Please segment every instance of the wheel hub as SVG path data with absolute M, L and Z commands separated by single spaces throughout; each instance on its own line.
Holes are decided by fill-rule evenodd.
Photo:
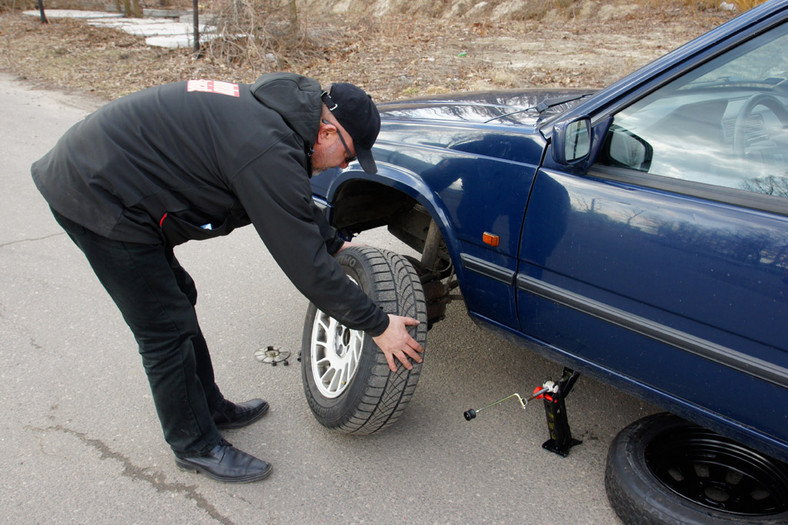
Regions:
M 339 359 L 344 358 L 348 351 L 348 345 L 350 341 L 350 330 L 336 322 L 337 325 L 334 336 L 334 352 Z

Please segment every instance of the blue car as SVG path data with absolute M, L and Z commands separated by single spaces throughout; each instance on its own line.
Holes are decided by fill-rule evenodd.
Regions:
M 566 366 L 561 376 L 542 389 L 551 438 L 544 448 L 566 455 L 573 444 L 563 401 L 580 372 L 589 374 L 667 410 L 626 427 L 611 445 L 606 476 L 609 499 L 625 523 L 788 523 L 788 329 L 788 0 L 773 0 L 755 8 L 600 91 L 547 89 L 478 93 L 379 104 L 383 127 L 373 152 L 380 172 L 369 176 L 356 164 L 313 177 L 314 200 L 325 207 L 333 225 L 350 236 L 381 225 L 422 255 L 414 258 L 363 247 L 339 253 L 348 275 L 389 311 L 424 319 L 416 338 L 425 343 L 428 327 L 444 318 L 447 302 L 461 298 L 474 321 Z M 355 433 L 376 432 L 395 421 L 413 393 L 421 366 L 391 374 L 369 337 L 347 329 L 311 306 L 305 323 L 302 366 L 306 396 L 317 418 L 328 427 Z

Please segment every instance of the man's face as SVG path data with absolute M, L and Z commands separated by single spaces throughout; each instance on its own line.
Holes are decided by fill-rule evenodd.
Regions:
M 315 144 L 312 159 L 313 174 L 315 175 L 327 169 L 335 167 L 346 168 L 349 163 L 355 160 L 355 153 L 352 139 L 348 133 L 336 122 L 332 122 L 327 120 L 321 120 L 320 127 L 317 140 Z

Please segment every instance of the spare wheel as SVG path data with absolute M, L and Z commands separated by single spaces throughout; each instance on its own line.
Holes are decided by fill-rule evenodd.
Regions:
M 625 524 L 760 524 L 788 524 L 788 465 L 709 430 L 667 413 L 660 413 L 639 420 L 622 430 L 612 443 L 608 454 L 605 483 L 609 500 L 615 511 Z

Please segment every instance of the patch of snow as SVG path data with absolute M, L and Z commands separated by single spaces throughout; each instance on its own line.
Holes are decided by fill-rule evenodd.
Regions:
M 94 26 L 115 28 L 133 35 L 146 37 L 146 44 L 150 46 L 170 48 L 189 47 L 193 46 L 193 24 L 168 17 L 123 18 L 121 14 L 90 11 L 47 9 L 46 16 L 54 19 L 59 18 L 73 18 L 86 19 L 87 23 Z M 215 38 L 214 27 L 207 25 L 200 25 L 200 40 L 205 41 Z M 24 14 L 37 17 L 41 14 L 36 10 L 24 11 Z

